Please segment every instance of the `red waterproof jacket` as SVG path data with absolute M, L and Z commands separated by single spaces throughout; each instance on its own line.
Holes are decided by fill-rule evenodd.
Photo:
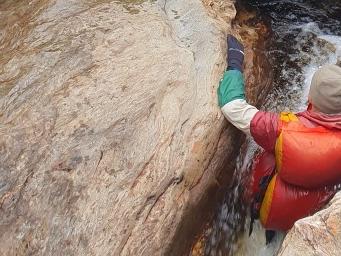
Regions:
M 275 230 L 286 230 L 292 227 L 295 221 L 314 213 L 322 207 L 331 197 L 334 193 L 333 185 L 340 182 L 341 176 L 339 170 L 333 167 L 340 166 L 339 152 L 341 152 L 341 115 L 334 115 L 332 116 L 307 110 L 294 116 L 298 122 L 289 122 L 289 132 L 283 131 L 286 137 L 279 139 L 281 135 L 279 131 L 285 130 L 288 122 L 283 123 L 281 116 L 273 113 L 258 111 L 251 121 L 250 130 L 252 135 L 256 142 L 266 150 L 265 154 L 255 161 L 253 188 L 253 193 L 257 192 L 258 184 L 262 177 L 272 173 L 271 180 L 269 179 L 266 190 L 261 199 L 260 216 L 260 220 L 265 228 Z M 307 132 L 302 136 L 307 136 L 309 143 L 309 136 L 323 136 L 321 143 L 330 143 L 330 145 L 323 145 L 319 148 L 318 141 L 314 137 L 311 141 L 315 141 L 315 148 L 311 148 L 305 144 L 301 150 L 299 145 L 292 143 L 288 145 L 284 145 L 287 157 L 283 161 L 283 166 L 282 171 L 278 158 L 279 141 L 285 144 L 287 140 L 294 140 L 289 136 L 296 136 L 290 129 L 301 132 Z M 324 154 L 333 157 L 335 161 L 315 161 L 315 165 L 308 165 Z M 296 153 L 301 151 L 306 153 L 302 158 Z M 315 155 L 314 160 L 306 157 L 310 155 Z M 277 165 L 274 156 L 276 153 Z M 322 149 L 327 150 L 325 154 Z M 295 152 L 295 147 L 298 148 Z
M 255 115 L 251 121 L 250 130 L 252 136 L 259 146 L 269 152 L 274 152 L 277 139 L 278 135 L 278 129 L 280 121 L 279 114 L 270 112 L 258 111 Z M 341 115 L 328 115 L 321 113 L 316 112 L 309 110 L 295 114 L 299 119 L 305 126 L 310 127 L 322 126 L 328 129 L 335 129 L 341 131 Z

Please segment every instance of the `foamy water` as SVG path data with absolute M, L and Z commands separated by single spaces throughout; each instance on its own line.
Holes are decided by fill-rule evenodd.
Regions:
M 327 57 L 326 61 L 325 61 L 321 63 L 318 58 L 310 64 L 303 67 L 303 72 L 304 82 L 301 95 L 301 99 L 298 103 L 298 107 L 297 111 L 302 111 L 306 109 L 308 96 L 311 82 L 312 78 L 314 74 L 318 69 L 320 67 L 325 64 L 335 64 L 341 56 L 341 36 L 323 34 L 320 30 L 317 30 L 321 33 L 317 34 L 317 38 L 321 39 L 326 41 L 335 47 L 335 52 L 330 52 Z

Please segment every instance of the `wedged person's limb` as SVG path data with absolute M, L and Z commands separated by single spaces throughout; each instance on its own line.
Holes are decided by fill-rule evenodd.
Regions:
M 242 73 L 238 70 L 229 70 L 224 73 L 223 79 L 220 82 L 218 90 L 218 101 L 224 115 L 230 123 L 231 123 L 237 128 L 247 134 L 250 134 L 250 124 L 252 119 L 258 111 L 257 108 L 247 103 L 245 99 L 244 86 L 244 78 Z

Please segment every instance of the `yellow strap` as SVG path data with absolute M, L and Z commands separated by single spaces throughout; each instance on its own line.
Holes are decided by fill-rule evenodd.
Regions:
M 277 173 L 281 171 L 282 166 L 283 152 L 283 135 L 282 131 L 276 141 L 275 150 L 275 151 L 276 169 Z
M 282 124 L 280 124 L 280 133 L 276 141 L 275 149 L 276 167 L 277 172 L 280 172 L 282 166 L 283 148 L 283 139 L 282 128 Z M 296 122 L 300 120 L 298 118 L 294 113 L 290 112 L 282 112 L 280 115 L 280 121 L 282 121 L 282 123 Z
M 280 115 L 280 120 L 286 122 L 294 121 L 298 121 L 298 117 L 293 113 L 291 112 L 282 112 Z
M 274 190 L 276 182 L 277 175 L 274 175 L 274 176 L 271 180 L 268 186 L 262 203 L 260 211 L 260 220 L 263 226 L 266 227 L 272 204 L 272 200 L 274 192 Z

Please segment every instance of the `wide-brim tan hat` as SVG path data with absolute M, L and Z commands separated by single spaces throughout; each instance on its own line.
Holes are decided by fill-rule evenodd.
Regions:
M 341 114 L 341 67 L 334 65 L 325 65 L 316 71 L 313 77 L 311 84 L 309 95 L 310 100 L 313 106 L 319 111 L 326 114 Z

